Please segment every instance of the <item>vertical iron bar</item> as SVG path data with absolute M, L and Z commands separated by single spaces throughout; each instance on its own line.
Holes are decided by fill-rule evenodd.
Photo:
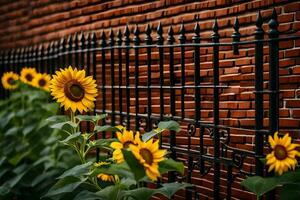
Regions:
M 50 42 L 47 47 L 46 57 L 46 61 L 44 62 L 46 62 L 47 72 L 51 74 L 55 73 L 54 72 L 54 69 L 53 71 L 50 65 L 50 59 L 49 61 L 50 52 Z
M 271 19 L 269 22 L 269 40 L 270 38 L 269 47 L 269 92 L 270 90 L 269 97 L 269 134 L 273 135 L 275 132 L 279 130 L 279 43 L 276 39 L 278 38 L 279 34 L 278 30 L 277 29 L 279 25 L 277 19 L 277 14 L 275 8 L 274 8 Z M 275 192 L 273 191 L 269 191 L 271 192 L 267 193 L 266 199 L 275 199 Z M 272 175 L 271 173 L 268 175 Z
M 74 63 L 73 67 L 74 67 L 78 68 L 79 66 L 79 55 L 78 51 L 79 47 L 78 46 L 78 35 L 76 32 L 73 37 L 73 49 L 75 53 L 74 52 L 75 56 L 74 54 L 75 58 L 74 56 Z
M 157 40 L 159 55 L 159 73 L 160 78 L 159 83 L 160 87 L 159 91 L 160 101 L 160 119 L 162 122 L 164 115 L 164 96 L 163 92 L 164 78 L 164 60 L 163 62 L 164 54 L 163 56 L 164 51 L 163 46 L 162 46 L 164 42 L 163 34 L 163 30 L 161 22 L 159 22 L 159 24 L 157 28 Z M 162 143 L 162 134 L 160 134 L 160 143 L 159 145 L 161 149 Z
M 104 31 L 103 30 L 101 37 L 101 45 L 102 49 L 101 52 L 102 70 L 101 74 L 102 82 L 102 110 L 104 114 L 106 111 L 106 91 L 105 87 L 106 81 L 106 65 L 105 67 L 106 61 L 105 48 L 107 45 L 106 40 L 106 36 Z M 104 139 L 106 134 L 103 131 L 102 135 L 102 139 L 103 137 Z M 102 121 L 103 125 L 104 123 L 105 125 L 106 121 L 104 118 Z
M 81 32 L 80 35 L 80 46 L 79 44 L 80 48 L 80 64 L 79 68 L 82 69 L 84 69 L 85 61 L 85 52 L 83 51 L 85 48 L 85 37 L 83 32 Z M 87 74 L 90 75 L 90 69 L 88 68 L 86 68 Z
M 9 57 L 9 67 L 10 71 L 16 72 L 15 71 L 14 63 L 15 55 L 15 51 L 13 48 L 10 52 Z
M 54 49 L 54 43 L 52 40 L 49 45 L 49 49 L 48 56 L 49 56 L 48 59 L 49 66 L 48 66 L 51 70 L 52 73 L 56 72 L 55 71 L 55 65 L 53 55 L 55 54 Z
M 219 196 L 220 190 L 220 169 L 219 156 L 220 144 L 219 127 L 218 129 L 219 121 L 219 91 L 218 87 L 219 83 L 219 46 L 213 46 L 213 83 L 214 87 L 213 92 L 213 102 L 214 110 L 213 108 L 214 122 L 213 134 L 214 138 L 213 140 L 214 148 L 214 199 L 216 200 L 220 198 Z M 215 43 L 219 43 L 219 39 L 218 26 L 217 20 L 216 18 L 213 27 L 212 42 Z
M 71 66 L 72 64 L 72 57 L 73 57 L 71 52 L 72 50 L 72 37 L 70 34 L 67 39 L 67 46 L 68 58 L 68 62 L 67 66 Z
M 135 92 L 135 130 L 138 131 L 139 131 L 139 119 L 138 115 L 139 111 L 139 91 L 138 87 L 139 83 L 139 48 L 134 48 L 135 56 Z M 140 44 L 140 40 L 139 36 L 140 32 L 138 26 L 136 25 L 134 32 L 134 36 L 133 41 L 135 46 L 139 46 Z
M 95 32 L 92 32 L 92 33 L 88 35 L 88 39 L 87 40 L 88 42 L 86 46 L 88 50 L 87 53 L 87 67 L 90 68 L 90 55 L 91 53 L 92 59 L 92 67 L 93 79 L 95 79 L 97 83 L 97 77 L 96 66 L 97 68 L 96 56 L 97 52 L 95 51 L 93 51 L 90 53 L 90 49 L 93 48 L 93 49 L 97 48 L 97 40 Z M 100 149 L 98 148 L 96 148 L 96 162 L 99 162 L 100 158 L 99 157 Z M 98 138 L 98 133 L 95 133 L 95 140 L 99 139 Z M 96 104 L 93 111 L 94 113 L 95 115 L 96 113 Z M 103 123 L 105 123 L 105 119 L 103 119 Z M 97 101 L 94 103 L 97 104 Z M 103 134 L 105 134 L 104 132 Z
M 181 116 L 183 120 L 185 116 L 185 106 L 184 102 L 185 90 L 184 86 L 185 88 L 185 47 L 183 46 L 180 47 L 181 51 L 181 83 L 182 87 L 181 92 Z M 185 44 L 186 40 L 185 32 L 185 28 L 183 22 L 182 22 L 179 33 L 180 33 L 179 37 L 178 38 L 180 42 L 180 44 Z
M 270 106 L 269 106 L 270 134 L 274 134 L 279 128 L 279 83 L 279 68 L 278 70 L 279 63 L 278 65 L 279 59 L 279 52 L 278 41 L 271 39 L 277 39 L 279 35 L 279 33 L 277 29 L 278 28 L 277 15 L 276 11 L 274 8 L 272 15 L 272 17 L 269 23 L 270 30 L 269 33 L 269 37 L 271 40 L 269 43 L 269 91 L 270 89 L 269 100 Z
M 126 125 L 127 129 L 130 129 L 130 87 L 129 89 L 130 82 L 129 75 L 130 77 L 129 67 L 130 59 L 129 55 L 130 47 L 130 32 L 128 26 L 129 25 L 126 25 L 124 33 L 124 43 L 126 47 L 125 50 L 125 64 L 126 82 L 126 104 L 127 120 Z
M 44 73 L 45 71 L 44 58 L 43 60 L 44 54 L 44 46 L 45 45 L 41 44 L 39 49 L 40 51 L 40 65 L 39 63 L 40 67 L 39 65 L 39 71 L 40 73 Z
M 60 68 L 59 64 L 60 66 L 59 57 L 59 41 L 54 41 L 53 46 L 53 56 L 54 62 L 53 60 L 53 64 L 52 68 L 53 67 L 55 71 L 59 69 Z M 49 72 L 49 69 L 48 70 Z
M 122 91 L 123 91 L 121 87 L 122 85 L 122 47 L 121 49 L 122 43 L 122 34 L 120 29 L 119 28 L 117 35 L 117 43 L 119 47 L 118 50 L 118 73 L 119 71 L 118 78 L 119 78 L 118 80 L 120 88 L 119 89 L 119 118 L 120 116 L 119 120 L 119 124 L 122 125 L 123 123 L 123 110 Z
M 35 67 L 36 71 L 39 71 L 39 49 L 38 45 L 35 45 L 35 50 L 34 48 L 35 54 L 34 59 L 35 63 Z
M 259 130 L 263 129 L 263 92 L 262 94 L 263 88 L 263 43 L 261 42 L 256 42 L 255 47 L 255 131 L 256 129 L 255 138 L 255 145 L 256 163 L 255 167 L 256 175 L 262 176 L 264 167 L 263 163 L 259 160 L 263 155 L 264 138 L 262 133 L 259 133 Z M 262 28 L 263 21 L 260 12 L 259 12 L 257 17 L 256 24 L 255 39 L 259 40 L 263 39 L 264 35 L 264 32 Z
M 66 66 L 66 59 L 67 55 L 65 54 L 66 52 L 66 39 L 64 38 L 63 37 L 60 41 L 60 46 L 59 51 L 61 55 L 61 60 L 60 58 L 61 63 L 59 67 L 61 68 L 65 68 Z
M 227 178 L 227 186 L 226 190 L 227 188 L 226 194 L 227 192 L 226 197 L 226 199 L 229 200 L 233 199 L 231 197 L 231 190 L 233 179 L 232 170 L 232 166 L 230 165 L 228 165 Z
M 115 87 L 114 89 L 115 83 L 114 65 L 115 58 L 114 57 L 114 48 L 115 42 L 114 37 L 114 33 L 112 29 L 110 29 L 109 39 L 109 43 L 111 48 L 110 49 L 110 70 L 111 88 L 111 116 L 111 125 L 114 126 L 115 124 Z
M 174 66 L 174 47 L 170 46 L 172 47 L 169 47 L 169 59 L 170 85 L 170 111 L 172 119 L 176 114 L 175 99 L 175 91 L 174 87 L 175 85 Z M 175 131 L 170 131 L 170 136 L 169 140 L 170 144 L 170 153 L 171 151 L 170 157 L 175 160 L 176 158 L 176 154 L 175 150 L 176 142 Z M 174 36 L 174 32 L 172 26 L 172 24 L 169 28 L 167 41 L 169 45 L 173 45 L 175 40 Z M 175 173 L 173 172 L 169 172 L 168 175 L 168 181 L 170 182 L 174 182 L 175 180 Z
M 152 110 L 151 103 L 152 105 L 151 96 L 151 59 L 151 47 L 147 47 L 147 87 L 148 85 L 147 90 L 147 129 L 145 130 L 149 131 L 151 130 L 152 124 L 151 118 Z M 152 44 L 152 40 L 151 33 L 152 32 L 151 28 L 149 24 L 148 23 L 145 31 L 146 33 L 145 41 L 146 45 L 150 45 Z
M 20 73 L 20 69 L 24 66 L 25 66 L 25 62 L 26 64 L 25 60 L 26 56 L 25 58 L 25 48 L 21 48 L 19 55 L 19 57 L 20 63 L 16 65 L 17 69 L 16 68 L 16 73 L 20 74 L 18 73 Z

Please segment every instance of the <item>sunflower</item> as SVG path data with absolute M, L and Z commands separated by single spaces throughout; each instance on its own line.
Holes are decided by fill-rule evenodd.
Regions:
M 20 74 L 21 76 L 20 78 L 22 82 L 26 83 L 27 84 L 32 85 L 32 82 L 37 73 L 36 70 L 37 69 L 32 68 L 28 68 L 26 67 L 22 69 Z
M 78 110 L 81 114 L 84 110 L 85 111 L 91 110 L 94 106 L 95 97 L 97 96 L 96 81 L 90 76 L 86 77 L 85 71 L 81 70 L 73 69 L 70 65 L 70 67 L 66 69 L 62 69 L 56 72 L 56 75 L 53 75 L 53 79 L 51 80 L 50 85 L 51 94 L 61 105 L 65 107 L 65 110 L 71 109 L 74 113 Z
M 15 89 L 19 86 L 18 85 L 17 81 L 19 78 L 18 74 L 17 74 L 13 72 L 8 72 L 4 73 L 1 80 L 2 82 L 3 87 L 6 89 L 13 90 L 11 89 Z
M 160 173 L 158 169 L 158 163 L 163 160 L 167 150 L 163 150 L 159 149 L 159 142 L 158 140 L 154 142 L 153 143 L 153 139 L 148 140 L 147 142 L 139 141 L 137 146 L 133 145 L 130 145 L 130 148 L 133 154 L 136 158 L 143 166 L 145 170 L 146 174 L 151 180 L 156 181 L 158 177 L 161 177 Z
M 120 132 L 116 132 L 117 138 L 120 141 L 118 142 L 112 142 L 110 146 L 114 149 L 115 149 L 113 153 L 113 159 L 116 160 L 117 163 L 122 163 L 124 160 L 122 149 L 128 149 L 130 144 L 137 144 L 140 140 L 140 135 L 138 131 L 134 137 L 134 135 L 132 131 L 128 131 L 124 128 L 123 130 L 122 128 L 122 133 Z
M 45 89 L 43 90 L 49 91 L 49 87 L 51 78 L 50 75 L 49 75 L 45 73 L 44 74 L 38 73 L 34 78 L 32 82 L 32 85 L 38 88 Z
M 300 156 L 300 154 L 295 148 L 300 146 L 300 145 L 291 143 L 291 138 L 289 134 L 285 134 L 282 138 L 278 137 L 278 132 L 276 132 L 273 139 L 270 135 L 269 138 L 269 142 L 271 146 L 272 150 L 272 152 L 266 156 L 267 161 L 265 165 L 269 165 L 269 169 L 268 170 L 269 172 L 273 170 L 280 175 L 289 170 L 289 169 L 293 169 L 294 170 L 297 164 L 297 161 L 296 156 Z
M 114 182 L 114 183 L 119 181 L 119 179 L 118 175 L 111 175 L 109 174 L 101 173 L 97 175 L 97 178 L 105 182 Z M 105 162 L 98 162 L 100 163 L 96 163 L 95 166 L 96 167 L 107 166 L 111 163 Z

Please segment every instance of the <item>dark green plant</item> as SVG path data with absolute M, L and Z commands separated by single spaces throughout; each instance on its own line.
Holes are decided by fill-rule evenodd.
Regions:
M 58 113 L 59 107 L 57 103 L 50 102 L 50 97 L 49 93 L 29 86 L 21 84 L 17 91 L 12 92 L 8 99 L 0 101 L 0 199 L 6 200 L 11 199 L 31 200 L 40 199 L 51 186 L 55 182 L 55 178 L 67 169 L 75 165 L 78 161 L 71 151 L 61 147 L 62 145 L 58 142 L 62 133 L 49 127 L 50 122 L 45 119 Z

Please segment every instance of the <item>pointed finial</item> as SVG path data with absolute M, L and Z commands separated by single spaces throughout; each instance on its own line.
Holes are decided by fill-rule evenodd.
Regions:
M 136 45 L 138 45 L 140 42 L 140 38 L 139 37 L 140 31 L 138 25 L 136 24 L 134 31 L 134 36 L 133 40 Z
M 90 32 L 88 35 L 90 43 L 89 45 L 91 45 L 93 47 L 97 47 L 97 37 L 95 32 Z M 104 38 L 104 44 L 105 42 L 104 47 L 106 45 L 105 40 L 105 35 L 103 36 Z M 101 33 L 104 34 L 104 32 Z
M 147 44 L 151 44 L 152 40 L 151 33 L 152 32 L 151 28 L 149 24 L 148 23 L 145 30 L 146 34 L 145 40 Z
M 270 29 L 269 34 L 278 34 L 278 33 L 277 29 L 279 25 L 277 19 L 277 14 L 275 9 L 274 7 L 272 14 L 271 19 L 268 24 L 269 24 Z
M 130 31 L 127 23 L 124 30 L 124 39 L 125 45 L 129 45 L 130 43 Z
M 117 42 L 120 47 L 122 44 L 122 34 L 121 29 L 118 29 L 117 36 Z
M 235 31 L 235 32 L 239 32 L 240 25 L 239 22 L 238 17 L 236 17 L 234 22 L 233 27 Z
M 114 40 L 114 36 L 115 36 L 112 28 L 110 28 L 109 37 L 109 44 L 112 46 L 114 46 L 115 41 Z
M 126 24 L 124 32 L 124 36 L 127 37 L 129 37 L 130 33 L 130 31 L 128 25 L 129 24 Z
M 106 46 L 106 35 L 104 31 L 102 31 L 101 36 L 101 46 L 104 47 Z
M 263 19 L 262 18 L 261 13 L 259 10 L 257 15 L 256 22 L 256 27 L 257 27 L 261 28 L 263 23 Z
M 86 38 L 85 40 L 85 35 L 81 30 L 80 36 L 80 40 L 82 45 L 84 45 Z
M 173 44 L 175 40 L 174 35 L 173 26 L 171 25 L 170 24 L 168 32 L 168 36 L 167 41 L 170 43 L 168 44 Z
M 195 23 L 194 32 L 194 37 L 193 35 L 192 39 L 195 43 L 199 43 L 200 41 L 200 26 L 198 22 Z
M 185 32 L 185 27 L 183 21 L 182 21 L 179 32 L 180 34 L 178 38 L 182 44 L 183 43 L 184 43 L 186 39 L 185 33 L 186 31 Z
M 160 45 L 162 45 L 164 40 L 163 35 L 163 30 L 161 22 L 159 22 L 157 29 L 157 43 Z
M 164 34 L 163 33 L 162 25 L 160 21 L 157 28 L 157 33 L 160 35 Z
M 215 18 L 213 26 L 213 31 L 214 33 L 218 33 L 219 28 L 217 20 L 217 18 Z
M 218 25 L 217 18 L 215 18 L 213 26 L 213 32 L 212 37 L 215 42 L 218 42 L 219 38 L 219 33 L 218 32 L 219 28 Z

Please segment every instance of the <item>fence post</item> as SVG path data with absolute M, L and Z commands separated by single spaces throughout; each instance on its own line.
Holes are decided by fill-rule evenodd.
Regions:
M 122 79 L 123 81 L 122 72 L 122 47 L 121 49 L 122 43 L 122 33 L 120 29 L 118 29 L 117 37 L 118 51 L 118 83 L 120 87 L 119 90 L 119 122 L 120 126 L 123 122 L 123 107 L 122 103 L 123 103 L 122 99 L 122 95 L 123 89 L 121 88 L 122 86 Z
M 145 42 L 147 46 L 147 127 L 146 131 L 150 131 L 152 126 L 152 122 L 151 117 L 152 111 L 151 90 L 151 77 L 152 79 L 151 72 L 151 47 L 148 46 L 152 44 L 152 40 L 151 33 L 152 32 L 151 28 L 149 24 L 148 23 L 145 31 L 146 33 Z
M 182 45 L 186 43 L 185 29 L 183 21 L 182 23 L 179 32 L 180 34 L 178 38 L 180 42 L 181 46 L 180 48 L 181 50 L 181 86 L 182 84 L 181 93 L 181 116 L 183 120 L 185 117 L 185 107 L 184 103 L 185 89 L 185 47 Z
M 85 62 L 85 52 L 83 50 L 86 48 L 85 43 L 85 37 L 83 32 L 81 32 L 79 37 L 80 39 L 79 50 L 80 48 L 80 64 L 79 68 L 82 69 L 86 69 L 84 68 Z M 87 74 L 88 75 L 90 75 L 90 68 L 86 68 Z
M 237 16 L 236 18 L 233 25 L 234 31 L 232 35 L 233 41 L 233 53 L 234 55 L 238 55 L 239 53 L 238 45 L 236 43 L 240 42 L 240 39 L 241 35 L 239 31 L 240 26 L 239 21 Z
M 101 37 L 101 45 L 102 49 L 101 52 L 102 70 L 101 74 L 102 82 L 102 112 L 105 113 L 106 111 L 106 91 L 105 87 L 106 83 L 106 54 L 105 48 L 107 45 L 106 40 L 106 36 L 104 31 L 103 30 Z M 102 121 L 103 125 L 104 124 L 106 123 L 106 119 L 104 118 Z M 102 133 L 102 138 L 105 138 L 105 132 Z
M 219 127 L 218 129 L 219 121 L 219 87 L 218 89 L 219 81 L 219 45 L 218 47 L 219 40 L 219 36 L 218 29 L 219 31 L 217 19 L 216 18 L 213 27 L 212 41 L 215 45 L 213 47 L 213 86 L 214 84 L 213 93 L 213 105 L 214 107 L 213 112 L 213 116 L 214 120 L 213 121 L 214 125 L 213 130 L 213 134 L 214 156 L 214 199 L 216 200 L 220 198 L 219 196 L 220 190 L 220 166 L 219 159 L 220 155 L 219 154 L 220 146 Z
M 138 27 L 138 25 L 136 25 L 134 31 L 134 36 L 133 40 L 135 48 L 134 49 L 134 55 L 135 59 L 134 64 L 135 68 L 134 72 L 135 70 L 135 130 L 138 131 L 139 131 L 139 120 L 140 120 L 138 115 L 139 113 L 139 90 L 138 85 L 139 87 L 139 50 L 138 46 L 140 45 L 140 36 L 139 38 L 140 31 Z
M 174 66 L 174 47 L 171 45 L 173 45 L 175 40 L 174 36 L 174 32 L 172 26 L 172 24 L 169 28 L 168 32 L 168 36 L 167 40 L 169 45 L 170 45 L 169 50 L 169 59 L 170 85 L 170 108 L 171 118 L 173 119 L 176 114 L 175 99 L 175 91 L 174 87 L 175 85 Z M 175 131 L 170 131 L 169 141 L 170 145 L 170 153 L 171 151 L 170 157 L 175 160 L 176 158 L 176 152 L 174 147 L 176 146 L 176 135 Z M 170 182 L 174 182 L 175 180 L 175 173 L 173 172 L 169 172 L 168 175 L 168 181 Z
M 66 40 L 64 36 L 60 41 L 60 44 L 59 51 L 61 55 L 59 68 L 65 68 L 66 66 L 66 55 L 67 57 L 66 52 Z
M 126 107 L 127 117 L 126 128 L 129 129 L 130 129 L 130 91 L 129 84 L 130 86 L 129 75 L 130 77 L 129 67 L 130 59 L 129 54 L 130 46 L 129 48 L 130 42 L 130 32 L 127 24 L 124 31 L 124 43 L 126 47 L 125 48 L 125 61 L 126 85 Z
M 72 46 L 75 53 L 73 54 L 75 54 L 74 57 L 74 66 L 72 66 L 78 68 L 79 66 L 79 57 L 78 48 L 79 50 L 78 41 L 78 33 L 75 33 L 73 36 L 73 42 Z
M 162 46 L 164 42 L 163 34 L 163 30 L 161 22 L 159 22 L 159 24 L 157 28 L 157 42 L 159 54 L 159 77 L 160 77 L 159 81 L 160 89 L 159 87 L 160 105 L 160 119 L 162 122 L 164 115 L 164 92 L 163 88 L 164 82 L 164 59 L 163 61 L 164 55 L 163 56 L 164 50 Z M 162 145 L 162 134 L 160 134 L 160 139 L 159 137 L 160 143 L 160 149 Z
M 263 156 L 263 149 L 264 139 L 263 134 L 259 131 L 263 129 L 263 42 L 260 42 L 256 41 L 255 46 L 255 132 L 255 153 L 256 157 L 255 168 L 256 175 L 262 176 L 264 167 L 262 162 L 258 159 Z M 263 21 L 260 12 L 259 12 L 257 16 L 256 23 L 255 39 L 258 40 L 262 40 L 264 36 L 264 32 L 262 28 Z
M 111 125 L 114 126 L 115 124 L 115 87 L 114 89 L 115 83 L 114 65 L 114 48 L 115 42 L 114 37 L 115 37 L 112 27 L 110 30 L 109 36 L 110 54 L 110 73 L 111 91 Z M 114 137 L 114 132 L 113 135 Z
M 68 56 L 68 62 L 67 66 L 73 65 L 72 64 L 72 52 L 71 54 L 72 48 L 72 37 L 73 36 L 69 35 L 66 42 L 67 47 L 66 48 Z

